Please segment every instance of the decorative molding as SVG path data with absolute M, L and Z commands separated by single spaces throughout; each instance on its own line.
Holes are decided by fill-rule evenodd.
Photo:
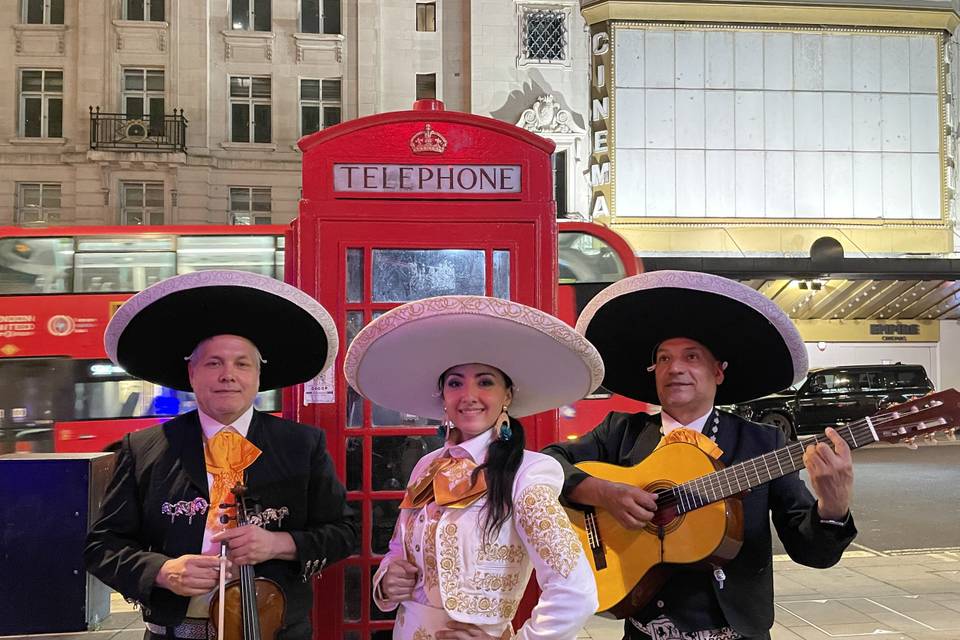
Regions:
M 549 134 L 583 134 L 587 132 L 574 122 L 570 111 L 562 109 L 552 94 L 544 94 L 532 106 L 524 111 L 516 125 L 526 130 L 549 137 Z
M 321 53 L 333 51 L 336 63 L 342 63 L 342 55 L 344 36 L 341 34 L 324 34 L 302 33 L 294 33 L 292 36 L 294 40 L 296 55 L 296 61 L 299 65 L 304 62 L 306 51 L 316 51 Z
M 145 53 L 161 53 L 166 51 L 169 28 L 169 23 L 163 22 L 128 20 L 112 20 L 116 39 L 116 51 L 121 51 L 132 42 L 132 50 Z M 149 43 L 155 43 L 155 48 L 151 47 Z M 146 46 L 138 43 L 147 43 Z
M 265 32 L 234 30 L 221 30 L 224 41 L 224 54 L 226 60 L 234 59 L 240 49 L 262 49 L 264 61 L 272 61 L 275 32 Z
M 14 32 L 15 46 L 15 53 L 19 54 L 40 55 L 65 55 L 65 37 L 69 27 L 65 25 L 35 24 L 16 24 L 11 26 Z M 32 50 L 24 51 L 31 48 L 24 43 L 33 42 L 42 46 L 43 41 L 47 41 L 46 46 L 50 47 L 53 39 L 57 40 L 52 50 L 48 49 L 41 51 Z

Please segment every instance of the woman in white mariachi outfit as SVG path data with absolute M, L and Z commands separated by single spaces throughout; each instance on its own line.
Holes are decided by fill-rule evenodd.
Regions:
M 573 639 L 597 606 L 596 586 L 582 548 L 558 499 L 564 479 L 558 462 L 544 455 L 524 450 L 524 429 L 516 418 L 550 410 L 579 399 L 597 387 L 603 376 L 603 364 L 594 347 L 565 323 L 541 311 L 501 299 L 473 296 L 442 296 L 403 305 L 376 319 L 353 340 L 345 362 L 346 378 L 357 391 L 378 405 L 411 414 L 443 420 L 444 447 L 425 455 L 414 467 L 389 549 L 373 579 L 374 601 L 383 612 L 398 609 L 393 638 L 400 640 L 457 640 L 513 637 L 512 620 L 534 568 L 542 594 L 531 615 L 516 632 L 518 639 Z

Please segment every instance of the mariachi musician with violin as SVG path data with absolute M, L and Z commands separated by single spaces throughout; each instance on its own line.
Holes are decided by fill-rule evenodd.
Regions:
M 808 370 L 805 346 L 793 323 L 772 301 L 749 287 L 721 277 L 681 271 L 657 271 L 624 279 L 602 291 L 582 312 L 577 328 L 599 351 L 607 368 L 603 384 L 609 391 L 662 407 L 661 413 L 611 413 L 599 426 L 576 441 L 552 445 L 544 451 L 560 461 L 566 473 L 563 494 L 597 580 L 601 609 L 624 619 L 627 640 L 727 640 L 768 638 L 774 620 L 770 515 L 788 555 L 800 564 L 822 568 L 833 566 L 857 533 L 849 509 L 853 481 L 850 445 L 832 428 L 814 445 L 785 447 L 785 435 L 776 427 L 753 423 L 716 408 L 776 392 L 803 378 Z M 815 498 L 796 472 L 805 466 Z
M 317 302 L 298 289 L 268 277 L 237 271 L 202 271 L 167 279 L 130 298 L 114 315 L 104 335 L 109 358 L 133 375 L 162 386 L 195 393 L 197 408 L 163 424 L 124 436 L 99 518 L 89 532 L 85 556 L 87 570 L 141 608 L 148 638 L 259 640 L 305 640 L 311 638 L 312 580 L 324 567 L 350 554 L 359 534 L 326 449 L 324 431 L 257 411 L 253 407 L 257 392 L 307 381 L 334 363 L 339 340 L 331 317 Z

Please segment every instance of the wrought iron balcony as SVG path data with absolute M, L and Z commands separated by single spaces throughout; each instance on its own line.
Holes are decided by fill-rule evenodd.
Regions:
M 154 117 L 149 115 L 139 116 L 131 116 L 127 114 L 101 112 L 99 106 L 95 108 L 90 106 L 90 148 L 94 150 L 178 151 L 186 152 L 186 131 L 187 121 L 183 114 L 183 110 L 174 110 L 173 114 Z

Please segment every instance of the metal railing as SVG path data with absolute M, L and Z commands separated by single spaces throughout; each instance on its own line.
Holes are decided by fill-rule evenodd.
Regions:
M 130 116 L 126 114 L 101 112 L 99 106 L 95 108 L 90 106 L 90 149 L 154 151 L 186 151 L 186 133 L 187 121 L 183 114 L 183 109 L 174 110 L 173 114 L 159 117 L 143 116 Z

